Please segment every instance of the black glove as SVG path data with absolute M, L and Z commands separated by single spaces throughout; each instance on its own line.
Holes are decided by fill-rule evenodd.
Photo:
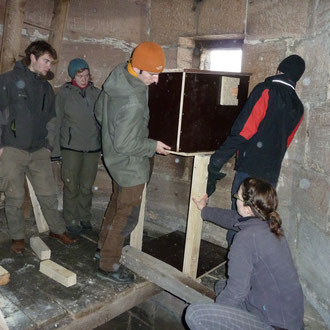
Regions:
M 212 195 L 216 189 L 216 182 L 219 180 L 223 179 L 226 175 L 225 173 L 221 172 L 215 170 L 211 164 L 208 167 L 209 174 L 208 175 L 207 187 L 207 191 L 206 191 L 209 198 Z

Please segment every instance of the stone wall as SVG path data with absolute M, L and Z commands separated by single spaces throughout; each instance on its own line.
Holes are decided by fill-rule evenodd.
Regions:
M 330 170 L 329 133 L 330 119 L 329 110 L 330 88 L 329 80 L 330 52 L 329 33 L 330 1 L 326 0 L 165 0 L 71 0 L 55 87 L 59 87 L 68 77 L 66 72 L 69 61 L 75 57 L 83 57 L 89 62 L 96 85 L 100 87 L 115 65 L 128 59 L 133 48 L 140 42 L 146 40 L 156 41 L 165 48 L 167 68 L 197 67 L 199 62 L 194 40 L 202 36 L 213 37 L 224 34 L 244 34 L 245 40 L 243 51 L 243 71 L 253 73 L 250 83 L 250 89 L 270 75 L 274 74 L 280 60 L 294 52 L 306 58 L 307 70 L 296 88 L 305 106 L 305 118 L 284 160 L 278 187 L 280 209 L 289 243 L 292 249 L 306 296 L 330 325 L 330 290 L 330 242 L 329 238 L 330 222 L 329 174 Z M 155 226 L 164 231 L 185 230 L 192 162 L 192 157 L 156 156 L 154 174 L 151 180 L 147 196 L 147 224 Z M 27 0 L 26 19 L 49 27 L 52 13 L 53 0 Z M 228 176 L 220 182 L 211 200 L 211 205 L 230 207 L 230 188 L 234 173 L 232 160 L 222 169 Z M 101 165 L 96 185 L 98 201 L 97 207 L 105 207 L 111 189 L 110 182 L 105 180 L 107 175 Z M 31 40 L 49 38 L 46 30 L 24 26 L 23 32 L 22 51 Z M 205 223 L 203 237 L 225 246 L 225 231 Z M 6 0 L 0 0 L 0 23 L 2 28 Z

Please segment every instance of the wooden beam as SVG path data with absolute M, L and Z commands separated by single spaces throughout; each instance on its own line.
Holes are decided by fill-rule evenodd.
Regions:
M 9 330 L 9 329 L 6 322 L 2 312 L 0 309 L 0 329 L 5 330 Z
M 48 31 L 52 31 L 53 30 L 49 27 L 44 26 L 39 24 L 37 24 L 28 20 L 24 20 L 24 24 L 35 27 L 41 29 Z
M 34 214 L 37 226 L 39 233 L 41 233 L 45 232 L 49 230 L 49 227 L 44 217 L 39 203 L 36 196 L 32 185 L 28 178 L 26 176 L 26 179 L 28 186 L 31 200 L 34 212 Z
M 40 262 L 40 272 L 46 275 L 52 279 L 63 285 L 67 287 L 69 287 L 76 284 L 77 283 L 76 274 L 60 265 L 50 260 L 45 260 Z
M 68 13 L 70 0 L 54 0 L 53 16 L 50 28 L 51 30 L 49 34 L 48 42 L 54 47 L 57 52 L 58 58 L 60 57 L 61 53 L 61 49 L 64 32 Z M 56 77 L 57 68 L 58 62 L 53 65 L 52 71 Z
M 74 319 L 70 323 L 63 326 L 62 329 L 69 330 L 89 330 L 99 326 L 103 325 L 110 320 L 127 311 L 147 300 L 163 290 L 153 283 L 146 281 L 139 283 L 135 283 L 126 288 L 124 291 L 119 291 L 109 302 L 105 303 L 100 302 L 99 306 L 90 313 L 83 312 L 81 315 L 74 315 Z
M 178 270 L 171 266 L 149 255 L 130 246 L 125 246 L 122 251 L 121 263 L 139 275 L 161 287 L 167 291 L 189 303 L 200 302 L 214 302 L 215 297 L 214 292 Z
M 7 0 L 6 5 L 5 14 L 4 27 L 1 50 L 0 68 L 0 72 L 3 73 L 8 71 L 12 69 L 14 64 L 18 60 L 18 56 L 20 51 L 22 30 L 24 18 L 24 13 L 26 2 L 26 0 Z
M 50 259 L 51 255 L 51 251 L 47 245 L 42 241 L 40 237 L 36 236 L 37 237 L 31 237 L 30 240 L 30 246 L 40 260 L 45 260 Z
M 183 268 L 183 272 L 193 278 L 196 278 L 198 264 L 200 244 L 202 231 L 202 227 L 203 221 L 201 217 L 201 213 L 196 206 L 192 200 L 192 196 L 193 197 L 203 196 L 206 192 L 207 178 L 207 168 L 209 161 L 210 156 L 195 155 L 194 162 L 192 180 L 190 197 L 189 204 L 187 226 L 185 249 L 184 258 Z
M 10 280 L 10 274 L 6 269 L 1 266 L 0 267 L 0 286 L 3 286 L 7 284 Z
M 138 223 L 134 230 L 132 232 L 130 238 L 130 245 L 135 248 L 139 250 L 142 250 L 143 236 L 144 220 L 145 216 L 146 198 L 146 183 L 145 186 L 143 190 L 142 196 L 140 209 Z

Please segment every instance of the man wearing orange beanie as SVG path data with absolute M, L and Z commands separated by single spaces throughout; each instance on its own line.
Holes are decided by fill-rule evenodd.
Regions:
M 150 177 L 150 165 L 149 160 L 155 153 L 167 155 L 170 147 L 160 141 L 156 141 L 148 138 L 148 123 L 149 119 L 148 96 L 148 86 L 158 82 L 159 74 L 164 70 L 165 58 L 162 48 L 155 42 L 143 42 L 136 47 L 128 63 L 119 64 L 111 73 L 105 82 L 101 93 L 95 107 L 95 115 L 102 128 L 102 142 L 104 162 L 113 180 L 113 193 L 104 218 L 99 238 L 98 247 L 100 251 L 100 261 L 97 276 L 104 279 L 120 284 L 125 284 L 133 282 L 135 277 L 132 273 L 127 272 L 119 262 L 125 237 L 129 235 L 137 225 L 143 189 Z

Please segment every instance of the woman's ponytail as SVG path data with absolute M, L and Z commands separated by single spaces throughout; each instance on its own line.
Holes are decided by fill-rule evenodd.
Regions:
M 283 231 L 281 227 L 282 222 L 280 217 L 276 210 L 277 210 L 278 202 L 276 191 L 273 186 L 266 182 L 259 179 L 248 178 L 243 181 L 242 186 L 242 194 L 243 200 L 245 205 L 250 207 L 254 215 L 259 218 L 267 222 L 270 228 L 270 231 L 275 234 L 278 238 L 283 235 Z

